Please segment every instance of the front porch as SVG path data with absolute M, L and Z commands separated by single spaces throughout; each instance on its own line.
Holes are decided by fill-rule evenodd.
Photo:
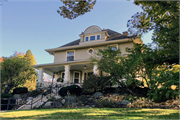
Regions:
M 99 75 L 103 74 L 96 68 L 98 68 L 97 64 L 92 65 L 91 63 L 90 65 L 90 61 L 70 61 L 72 62 L 60 63 L 56 63 L 40 65 L 35 65 L 34 67 L 38 69 L 39 69 L 38 78 L 37 84 L 42 84 L 43 87 L 48 86 L 52 83 L 44 81 L 43 77 L 43 73 L 45 73 L 51 76 L 53 76 L 53 72 L 54 74 L 53 84 L 61 84 L 66 86 L 69 85 L 73 85 L 75 84 L 81 86 L 83 82 L 86 77 L 91 75 L 92 74 Z M 57 81 L 58 78 L 62 78 L 63 79 L 63 83 Z

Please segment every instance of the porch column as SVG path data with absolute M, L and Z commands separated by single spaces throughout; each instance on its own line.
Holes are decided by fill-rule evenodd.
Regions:
M 43 70 L 44 72 L 43 68 L 39 68 L 38 78 L 38 82 L 43 82 Z
M 64 78 L 64 82 L 66 85 L 69 81 L 70 77 L 70 66 L 68 65 L 63 66 L 65 67 L 65 71 L 64 74 L 65 72 Z
M 98 75 L 98 67 L 96 62 L 93 67 L 93 73 L 94 75 Z

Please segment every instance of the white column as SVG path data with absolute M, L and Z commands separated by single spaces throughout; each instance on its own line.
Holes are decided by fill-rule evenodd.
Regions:
M 98 67 L 96 62 L 93 67 L 93 73 L 94 75 L 98 75 Z
M 64 79 L 64 83 L 67 84 L 70 80 L 70 66 L 68 65 L 63 66 L 65 67 L 65 71 L 64 74 L 65 72 Z
M 38 77 L 38 82 L 43 82 L 43 68 L 39 68 Z

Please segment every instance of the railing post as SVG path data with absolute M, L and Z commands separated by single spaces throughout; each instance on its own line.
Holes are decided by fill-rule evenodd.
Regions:
M 32 110 L 32 105 L 33 99 L 31 101 L 31 108 Z
M 42 102 L 43 94 L 42 94 L 41 98 L 41 102 Z
M 8 100 L 7 111 L 9 109 L 10 99 L 12 98 L 8 98 Z

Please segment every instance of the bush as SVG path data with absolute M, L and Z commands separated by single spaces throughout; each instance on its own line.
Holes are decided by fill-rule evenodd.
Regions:
M 70 94 L 78 96 L 81 95 L 82 89 L 77 85 L 71 85 L 73 86 L 62 87 L 59 91 L 59 93 L 58 91 L 59 95 L 60 95 L 64 97 L 65 95 L 66 97 L 68 90 Z
M 165 71 L 163 70 L 158 70 L 156 71 L 156 75 L 154 75 L 152 76 L 152 80 L 150 82 L 151 86 L 150 87 L 151 91 L 150 89 L 148 93 L 149 98 L 154 99 L 155 102 L 163 102 L 167 100 L 174 99 L 172 98 L 178 97 L 179 93 L 179 69 L 178 71 L 174 71 L 174 69 L 169 70 L 169 69 Z
M 113 108 L 111 107 L 116 107 L 116 103 L 114 101 L 107 99 L 101 99 L 103 100 L 99 99 L 95 101 L 97 102 L 96 103 L 102 107 Z
M 1 99 L 1 105 L 1 110 L 7 110 L 7 109 L 7 105 L 2 105 L 3 104 L 8 104 L 8 99 Z M 12 94 L 9 94 L 1 93 L 1 98 L 11 98 L 9 97 L 13 98 Z M 11 99 L 10 102 L 10 104 L 15 104 L 16 102 L 16 100 L 15 99 Z M 9 105 L 9 109 L 8 110 L 10 110 L 15 106 L 13 105 Z
M 35 97 L 43 92 L 40 90 L 34 90 L 30 92 L 29 95 L 29 96 L 34 97 Z
M 17 87 L 19 88 L 15 88 L 13 91 L 13 94 L 21 94 L 28 93 L 28 89 L 25 87 Z
M 111 86 L 110 76 L 99 77 L 95 75 L 92 75 L 88 77 L 84 80 L 82 88 L 84 93 L 88 94 L 92 94 L 96 92 L 102 92 L 109 86 Z

